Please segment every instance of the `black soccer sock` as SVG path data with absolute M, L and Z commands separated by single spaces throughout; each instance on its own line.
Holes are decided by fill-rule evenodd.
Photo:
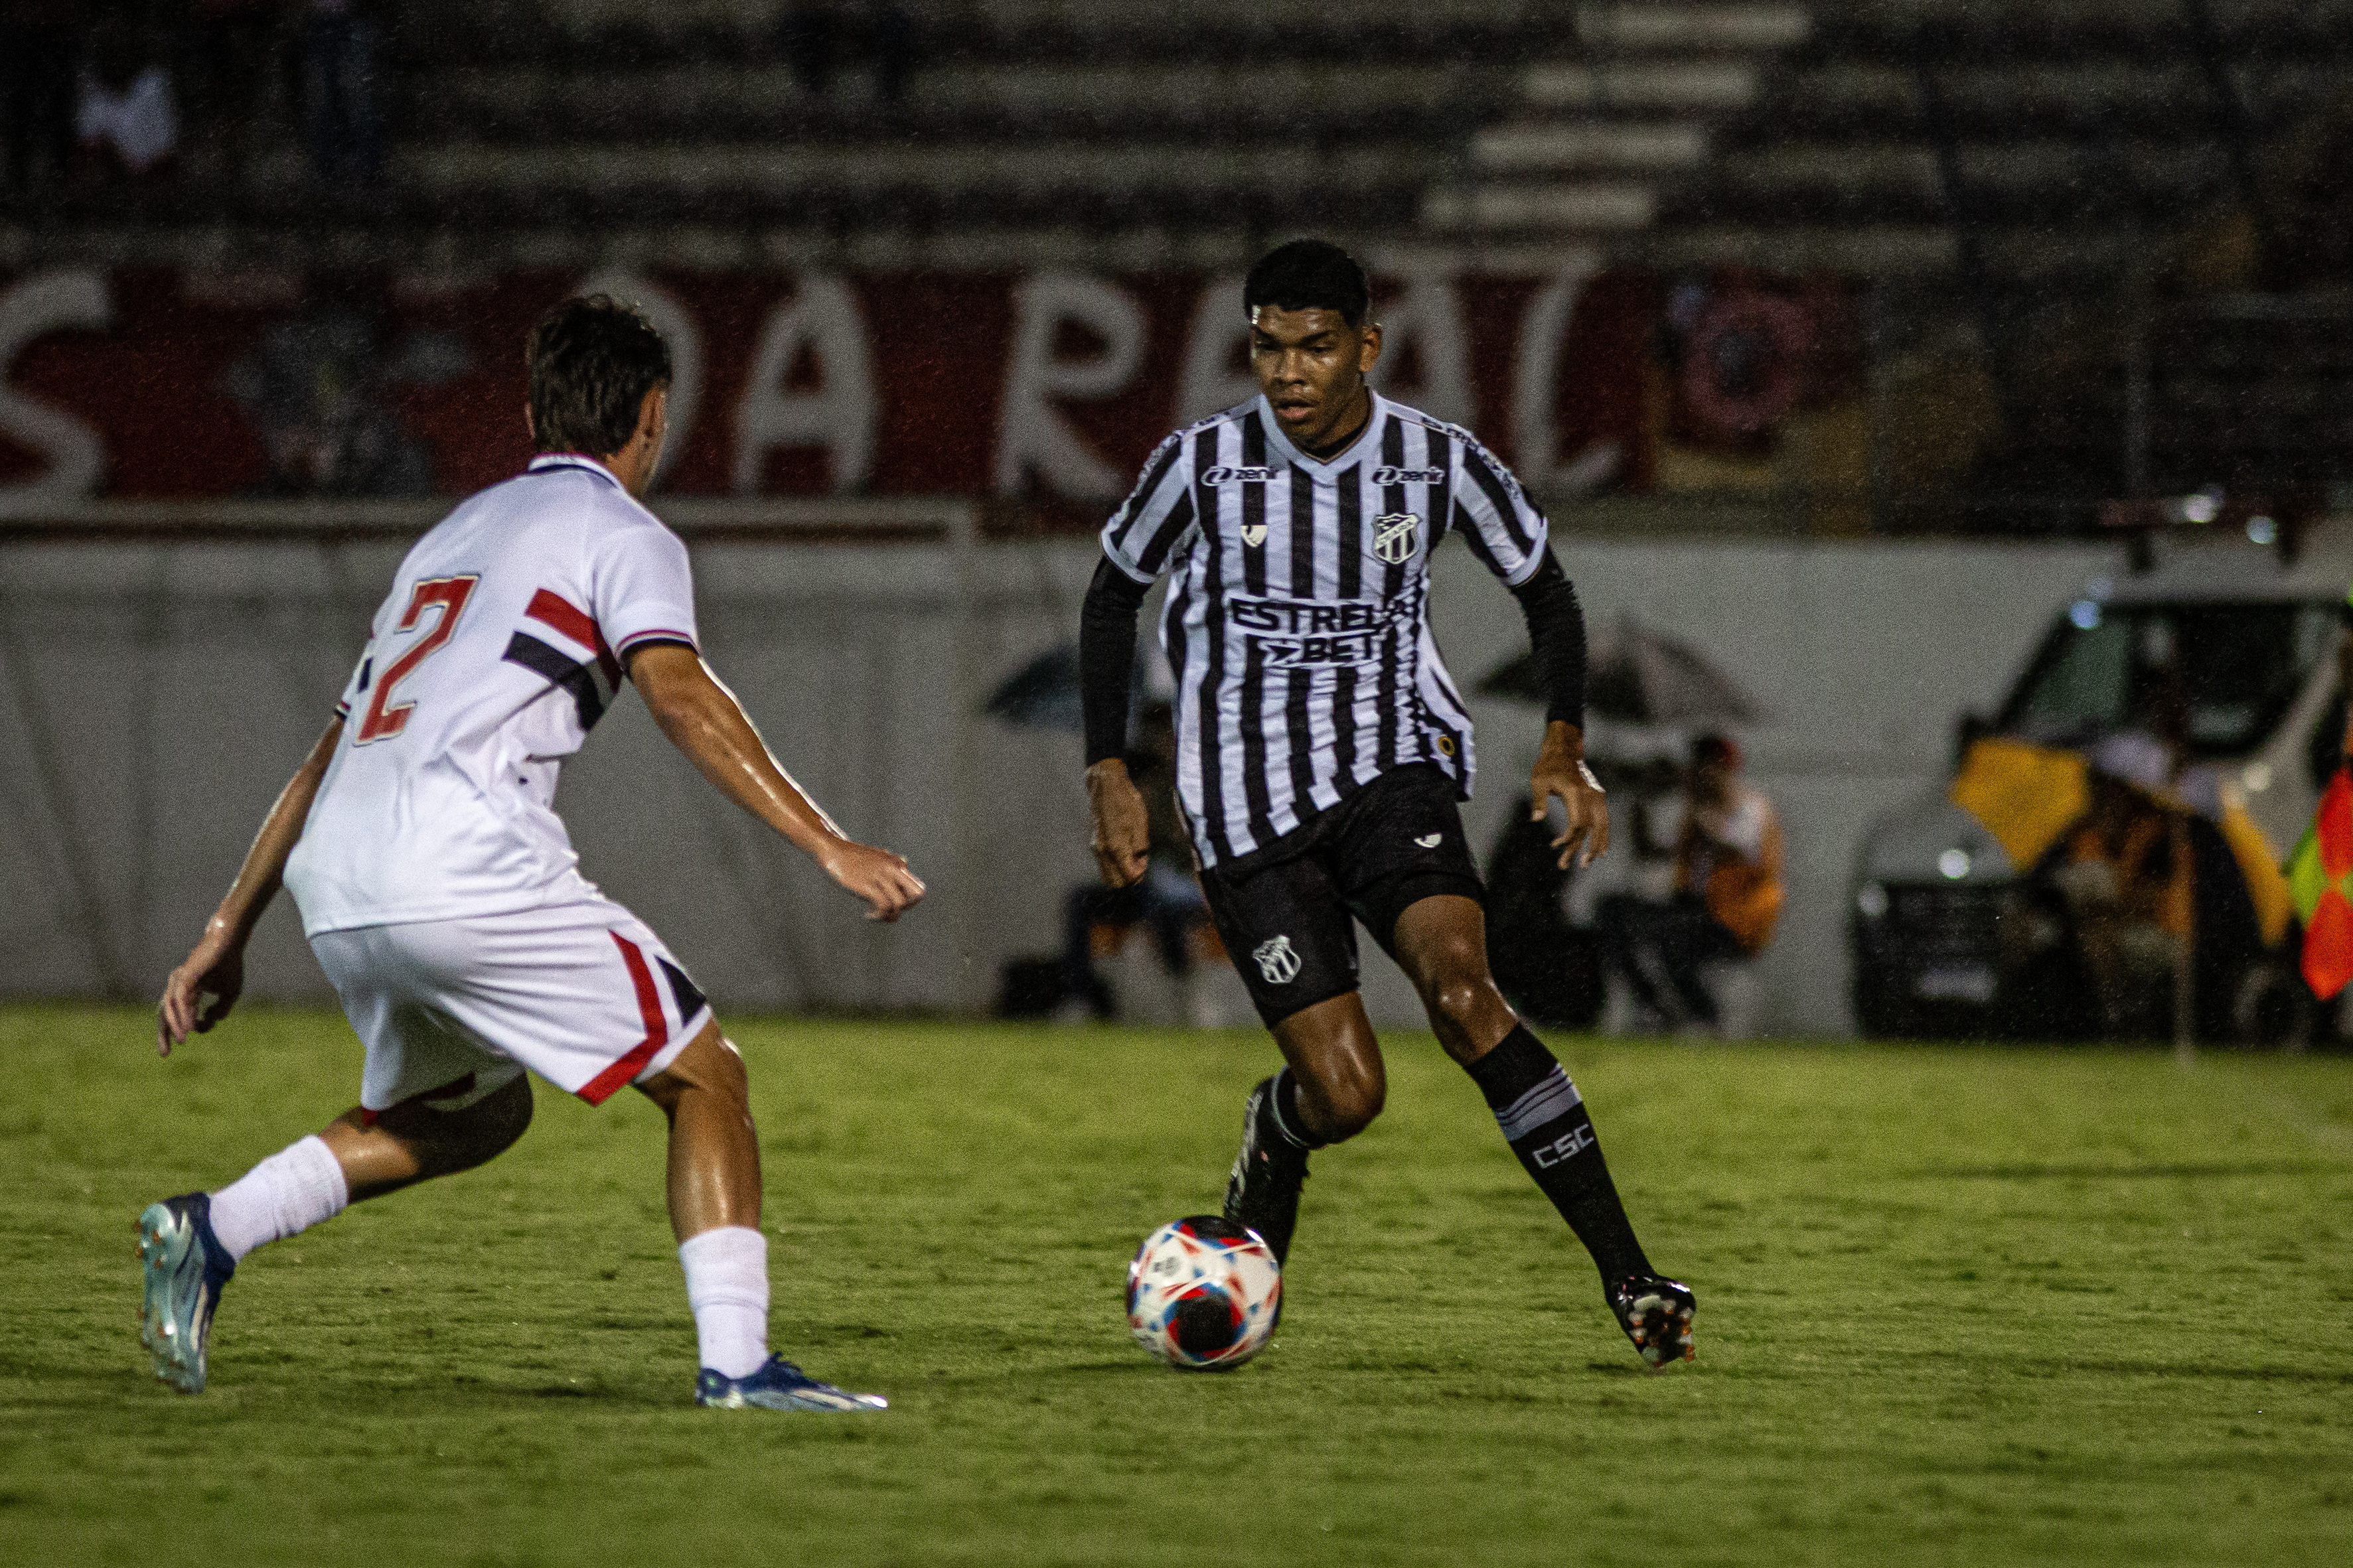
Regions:
M 1231 1172 L 1223 1209 L 1226 1217 L 1257 1230 L 1280 1262 L 1285 1261 L 1296 1223 L 1302 1187 L 1307 1174 L 1308 1152 L 1318 1144 L 1310 1140 L 1298 1116 L 1295 1083 L 1288 1068 L 1255 1087 L 1250 1099 L 1243 1142 Z
M 1654 1272 L 1638 1241 L 1609 1174 L 1580 1094 L 1551 1052 L 1523 1024 L 1466 1070 L 1479 1086 L 1512 1148 L 1525 1168 L 1590 1252 L 1607 1284 Z
M 1314 1138 L 1308 1131 L 1299 1110 L 1297 1080 L 1290 1068 L 1286 1066 L 1271 1080 L 1273 1090 L 1268 1100 L 1273 1115 L 1274 1129 L 1288 1142 L 1305 1151 L 1325 1146 L 1325 1141 Z

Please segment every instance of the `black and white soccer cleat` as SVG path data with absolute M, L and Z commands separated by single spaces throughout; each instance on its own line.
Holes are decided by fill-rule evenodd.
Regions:
M 1223 1217 L 1259 1232 L 1280 1265 L 1285 1261 L 1296 1223 L 1301 1193 L 1307 1175 L 1308 1152 L 1282 1134 L 1272 1101 L 1277 1079 L 1270 1077 L 1255 1087 L 1247 1101 L 1242 1144 L 1230 1172 L 1222 1209 Z
M 1695 1310 L 1695 1296 L 1686 1286 L 1666 1279 L 1637 1276 L 1611 1285 L 1607 1293 L 1612 1312 L 1645 1363 L 1655 1369 L 1662 1369 L 1675 1361 L 1695 1359 L 1691 1323 Z

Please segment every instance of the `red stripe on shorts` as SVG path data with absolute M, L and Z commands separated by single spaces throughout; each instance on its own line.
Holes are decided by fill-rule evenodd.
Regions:
M 617 932 L 610 933 L 630 974 L 647 1034 L 642 1041 L 576 1092 L 589 1105 L 598 1105 L 638 1075 L 669 1041 L 669 1031 L 655 983 L 640 949 Z
M 546 589 L 537 590 L 526 608 L 526 617 L 541 621 L 575 643 L 592 648 L 609 685 L 617 689 L 623 678 L 621 668 L 614 654 L 607 645 L 596 619 L 568 601 Z

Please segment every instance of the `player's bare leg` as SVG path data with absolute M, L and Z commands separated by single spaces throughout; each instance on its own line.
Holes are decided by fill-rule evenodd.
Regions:
M 769 1293 L 765 1235 L 759 1229 L 763 1185 L 756 1133 L 749 1105 L 748 1076 L 742 1055 L 711 1019 L 669 1066 L 637 1087 L 663 1111 L 668 1121 L 667 1195 L 701 1348 L 698 1404 L 839 1412 L 885 1408 L 881 1396 L 849 1394 L 810 1378 L 789 1362 L 768 1354 L 766 1336 Z
M 321 1131 L 263 1160 L 244 1176 L 216 1193 L 186 1193 L 152 1205 L 139 1218 L 139 1251 L 143 1266 L 142 1333 L 160 1378 L 185 1393 L 200 1393 L 206 1380 L 209 1332 L 220 1295 L 243 1257 L 267 1242 L 284 1238 L 331 1218 L 349 1204 L 480 1164 L 513 1144 L 531 1122 L 532 1100 L 527 1079 L 518 1077 L 471 1103 L 440 1110 L 431 1101 L 461 1098 L 469 1084 L 418 1097 L 376 1113 L 354 1108 Z
M 1478 902 L 1467 897 L 1443 895 L 1418 900 L 1400 913 L 1392 939 L 1400 963 L 1415 984 L 1440 1044 L 1451 1058 L 1466 1068 L 1492 1051 L 1520 1022 L 1493 983 L 1487 964 L 1483 912 Z
M 1516 1017 L 1495 987 L 1487 965 L 1483 913 L 1476 900 L 1442 894 L 1419 900 L 1398 916 L 1392 947 L 1420 996 L 1443 1048 L 1477 1081 L 1515 1155 L 1595 1258 L 1612 1311 L 1645 1361 L 1655 1367 L 1693 1354 L 1690 1324 L 1695 1302 L 1687 1288 L 1659 1277 L 1641 1250 L 1605 1163 L 1580 1095 L 1550 1051 Z
M 1377 1039 L 1358 995 L 1353 992 L 1319 1003 L 1280 1020 L 1271 1029 L 1287 1064 L 1283 1071 L 1256 1086 L 1246 1103 L 1244 1139 L 1232 1171 L 1224 1205 L 1225 1216 L 1257 1230 L 1280 1262 L 1287 1259 L 1310 1150 L 1353 1137 L 1378 1116 L 1386 1099 L 1386 1075 Z
M 348 1202 L 356 1203 L 433 1178 L 458 1173 L 482 1164 L 519 1141 L 533 1119 L 533 1098 L 528 1077 L 519 1077 L 472 1104 L 451 1111 L 436 1109 L 423 1097 L 373 1114 L 354 1106 L 318 1134 L 334 1157 L 345 1182 Z
M 1302 1128 L 1316 1144 L 1341 1142 L 1357 1134 L 1376 1119 L 1385 1104 L 1386 1073 L 1378 1044 L 1359 994 L 1354 992 L 1324 1001 L 1283 1019 L 1271 1031 L 1298 1084 L 1296 1098 Z
M 681 1243 L 707 1231 L 726 1227 L 758 1228 L 762 1204 L 761 1168 L 756 1135 L 748 1102 L 748 1075 L 740 1051 L 723 1036 L 715 1021 L 710 1022 L 667 1068 L 637 1087 L 664 1112 L 670 1128 L 667 1166 L 668 1204 L 674 1234 Z

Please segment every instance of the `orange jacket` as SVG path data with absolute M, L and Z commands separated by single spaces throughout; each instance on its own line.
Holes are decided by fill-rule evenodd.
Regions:
M 1787 896 L 1782 883 L 1783 837 L 1777 813 L 1760 791 L 1736 782 L 1733 800 L 1727 807 L 1687 809 L 1676 852 L 1676 885 L 1678 891 L 1699 891 L 1710 913 L 1731 932 L 1746 952 L 1755 955 L 1768 944 Z

